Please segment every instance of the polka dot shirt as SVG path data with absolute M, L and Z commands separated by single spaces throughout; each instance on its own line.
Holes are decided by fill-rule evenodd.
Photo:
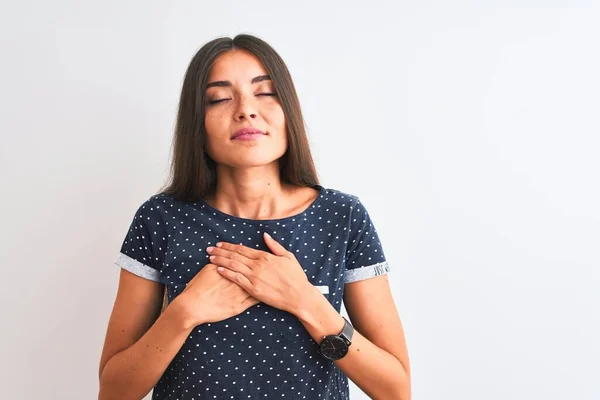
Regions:
M 339 313 L 345 284 L 388 273 L 389 267 L 376 231 L 367 211 L 357 196 L 315 184 L 319 194 L 309 207 L 299 214 L 281 219 L 253 220 L 228 215 L 212 207 L 202 200 L 195 202 L 182 202 L 163 194 L 154 195 L 139 206 L 124 240 L 115 264 L 139 276 L 165 284 L 169 302 L 182 292 L 186 285 L 209 260 L 205 249 L 221 241 L 239 244 L 265 251 L 269 251 L 262 237 L 265 231 L 295 255 L 311 283 L 316 286 Z M 259 302 L 238 315 L 216 323 L 203 324 L 194 328 L 154 388 L 152 400 L 233 399 L 349 399 L 348 378 L 336 365 L 319 354 L 317 344 L 294 315 Z

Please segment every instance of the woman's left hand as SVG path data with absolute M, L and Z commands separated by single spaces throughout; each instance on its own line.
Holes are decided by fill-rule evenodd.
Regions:
M 302 267 L 296 259 L 294 254 L 290 252 L 269 235 L 264 233 L 265 242 L 273 254 L 263 251 L 250 248 L 245 246 L 223 242 L 217 243 L 217 247 L 208 247 L 207 252 L 211 255 L 210 259 L 213 264 L 219 266 L 218 271 L 224 277 L 239 285 L 255 298 L 273 307 L 292 313 L 312 287 Z

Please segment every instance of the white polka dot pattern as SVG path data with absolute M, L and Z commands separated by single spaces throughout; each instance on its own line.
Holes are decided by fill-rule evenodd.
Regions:
M 262 236 L 265 231 L 295 255 L 311 283 L 319 288 L 335 309 L 340 311 L 345 284 L 387 273 L 389 269 L 376 231 L 367 211 L 356 196 L 317 185 L 320 194 L 307 209 L 296 215 L 279 219 L 255 220 L 236 217 L 214 209 L 202 200 L 193 203 L 180 201 L 163 194 L 152 196 L 138 208 L 115 263 L 134 274 L 166 285 L 169 302 L 181 293 L 189 281 L 209 262 L 206 247 L 220 241 L 236 243 L 268 252 Z M 246 399 L 269 398 L 318 399 L 348 399 L 348 379 L 334 363 L 317 354 L 317 344 L 294 315 L 260 303 L 238 315 L 223 321 L 196 326 L 154 388 L 153 400 L 172 399 Z

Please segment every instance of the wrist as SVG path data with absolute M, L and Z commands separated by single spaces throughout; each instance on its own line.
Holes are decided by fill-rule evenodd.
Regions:
M 298 318 L 316 342 L 319 343 L 326 335 L 338 335 L 342 330 L 345 323 L 344 319 L 338 311 L 333 306 L 325 296 L 315 287 L 311 285 L 312 289 L 306 292 L 306 296 L 295 311 L 294 315 Z
M 311 314 L 314 309 L 323 301 L 328 302 L 321 292 L 313 285 L 309 282 L 307 282 L 303 289 L 298 292 L 297 300 L 294 300 L 290 309 L 287 311 L 294 315 L 300 320 L 306 319 L 307 316 Z
M 191 329 L 205 322 L 198 318 L 197 311 L 192 313 L 188 306 L 186 300 L 185 295 L 186 294 L 182 293 L 174 299 L 167 307 L 166 311 L 170 309 L 173 314 L 173 316 L 184 329 Z

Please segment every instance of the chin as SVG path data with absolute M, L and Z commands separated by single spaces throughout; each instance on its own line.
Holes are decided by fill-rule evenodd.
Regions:
M 242 168 L 249 168 L 265 166 L 277 161 L 279 159 L 277 158 L 265 158 L 259 159 L 253 158 L 255 159 L 248 159 L 236 160 L 237 167 Z
M 243 152 L 246 154 L 235 154 L 238 152 L 231 152 L 226 159 L 216 160 L 218 164 L 226 165 L 237 168 L 246 168 L 266 166 L 280 159 L 285 153 L 286 149 L 284 148 L 277 151 L 270 151 L 263 149 L 256 151 Z
M 263 155 L 246 155 L 232 158 L 228 157 L 227 159 L 220 160 L 216 160 L 217 163 L 225 166 L 229 166 L 235 168 L 249 168 L 265 166 L 277 161 L 280 157 L 267 156 Z

